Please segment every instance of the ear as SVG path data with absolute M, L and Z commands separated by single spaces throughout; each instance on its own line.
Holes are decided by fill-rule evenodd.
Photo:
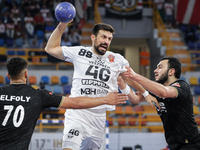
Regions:
M 10 77 L 8 73 L 7 72 L 7 76 L 10 81 Z
M 25 77 L 27 80 L 28 76 L 28 71 L 26 69 L 25 73 Z
M 175 69 L 173 68 L 169 70 L 169 76 L 171 76 L 175 74 Z
M 95 39 L 95 35 L 93 34 L 91 34 L 91 39 L 93 43 Z

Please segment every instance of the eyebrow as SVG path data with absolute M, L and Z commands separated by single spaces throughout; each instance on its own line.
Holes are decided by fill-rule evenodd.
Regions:
M 162 66 L 164 65 L 162 64 L 158 64 L 157 67 Z
M 108 37 L 109 38 L 113 38 L 113 35 L 110 36 L 110 37 L 105 34 L 104 33 L 104 32 L 101 33 L 99 32 L 102 37 L 102 35 Z M 103 30 L 104 31 L 110 32 L 111 31 Z
M 102 33 L 101 36 L 104 36 L 109 38 L 113 38 L 113 36 L 109 36 L 105 34 Z

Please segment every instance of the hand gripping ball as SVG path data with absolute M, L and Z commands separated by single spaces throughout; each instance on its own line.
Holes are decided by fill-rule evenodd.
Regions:
M 76 14 L 76 10 L 74 6 L 70 3 L 66 2 L 61 2 L 63 3 L 60 3 L 56 6 L 55 11 L 55 16 L 58 21 L 66 23 L 70 21 L 74 18 Z

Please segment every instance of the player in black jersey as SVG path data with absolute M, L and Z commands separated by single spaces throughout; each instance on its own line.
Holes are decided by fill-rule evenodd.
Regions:
M 168 144 L 171 150 L 200 150 L 200 134 L 198 130 L 197 123 L 195 122 L 193 110 L 193 97 L 191 93 L 190 87 L 184 80 L 179 80 L 181 73 L 181 65 L 180 61 L 176 58 L 172 57 L 163 57 L 154 72 L 155 74 L 155 82 L 148 79 L 134 72 L 130 67 L 126 67 L 128 71 L 123 74 L 124 76 L 136 81 L 142 85 L 146 89 L 153 94 L 154 94 L 158 101 L 161 109 L 156 106 L 158 114 L 163 122 L 163 126 L 165 131 L 165 137 Z
M 118 104 L 122 104 L 129 98 L 124 94 L 116 94 L 119 92 L 111 92 L 105 97 L 94 98 L 84 97 L 75 97 L 73 98 L 55 95 L 49 91 L 37 89 L 37 90 L 26 84 L 27 76 L 28 78 L 27 61 L 24 59 L 19 57 L 15 57 L 7 61 L 6 65 L 8 72 L 7 76 L 10 80 L 10 85 L 7 85 L 0 88 L 0 149 L 5 150 L 27 150 L 38 118 L 41 112 L 45 109 L 49 107 L 57 107 L 78 109 L 85 108 L 93 107 L 104 104 L 114 105 Z

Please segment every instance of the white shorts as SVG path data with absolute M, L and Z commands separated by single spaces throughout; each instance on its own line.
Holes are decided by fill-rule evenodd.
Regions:
M 74 150 L 99 150 L 102 145 L 103 142 L 106 117 L 106 112 L 105 110 L 101 111 L 88 111 L 88 109 L 76 110 L 70 109 L 66 111 L 65 116 L 64 131 L 62 148 L 70 148 Z

